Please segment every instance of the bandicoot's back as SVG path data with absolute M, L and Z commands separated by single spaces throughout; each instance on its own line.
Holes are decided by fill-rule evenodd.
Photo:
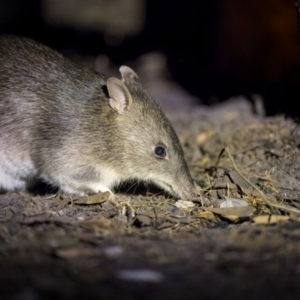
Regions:
M 183 153 L 178 139 L 169 121 L 155 101 L 151 98 L 142 86 L 137 75 L 129 68 L 123 65 L 120 69 L 122 80 L 101 75 L 87 68 L 75 64 L 51 49 L 28 39 L 7 36 L 0 39 L 0 188 L 7 190 L 22 189 L 37 179 L 42 179 L 48 183 L 57 186 L 66 193 L 85 194 L 109 191 L 120 182 L 133 179 L 153 182 L 176 197 L 186 198 L 192 195 L 193 183 L 183 157 Z

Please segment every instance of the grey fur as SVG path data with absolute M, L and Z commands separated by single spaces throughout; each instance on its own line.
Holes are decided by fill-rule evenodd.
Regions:
M 172 126 L 159 106 L 148 94 L 140 83 L 138 77 L 130 68 L 123 65 L 120 69 L 123 81 L 111 77 L 107 86 L 108 78 L 89 69 L 75 64 L 53 50 L 30 39 L 3 35 L 0 39 L 0 188 L 7 190 L 23 189 L 39 178 L 52 185 L 57 186 L 64 192 L 84 195 L 112 189 L 121 182 L 128 180 L 139 180 L 156 184 L 176 197 L 187 198 L 192 195 L 193 182 L 189 173 L 178 138 Z M 167 157 L 159 158 L 154 155 L 154 147 L 161 143 L 167 147 Z M 125 101 L 121 100 L 124 94 Z

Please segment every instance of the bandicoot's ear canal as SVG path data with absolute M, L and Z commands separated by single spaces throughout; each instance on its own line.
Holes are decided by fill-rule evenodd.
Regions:
M 109 96 L 109 103 L 112 109 L 113 109 L 120 114 L 122 114 L 123 113 L 125 109 L 130 110 L 132 103 L 132 98 L 127 88 L 124 83 L 120 80 L 114 77 L 110 77 L 107 81 L 107 88 Z
M 121 66 L 119 70 L 121 74 L 122 77 L 122 81 L 129 85 L 133 84 L 140 83 L 139 77 L 138 76 L 132 69 L 128 67 L 123 65 L 124 66 Z

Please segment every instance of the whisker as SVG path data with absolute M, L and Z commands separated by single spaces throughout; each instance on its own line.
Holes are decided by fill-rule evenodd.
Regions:
M 137 188 L 139 184 L 139 183 L 138 179 L 135 183 L 134 194 L 135 194 Z
M 129 187 L 125 192 L 126 195 L 130 189 L 135 186 L 134 192 L 135 192 L 137 187 L 138 181 L 135 182 L 129 186 Z

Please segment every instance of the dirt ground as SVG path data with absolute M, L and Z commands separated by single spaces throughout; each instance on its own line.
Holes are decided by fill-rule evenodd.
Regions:
M 192 202 L 177 202 L 166 195 L 141 187 L 137 190 L 123 188 L 117 193 L 118 203 L 110 202 L 104 194 L 85 199 L 55 194 L 42 195 L 32 192 L 6 193 L 0 194 L 0 281 L 1 299 L 27 300 L 46 299 L 260 299 L 300 299 L 300 203 L 300 127 L 293 121 L 282 116 L 268 118 L 261 116 L 258 108 L 254 114 L 252 104 L 244 99 L 238 98 L 210 108 L 197 107 L 185 112 L 169 114 L 181 140 L 192 175 L 199 187 L 199 199 Z M 220 208 L 225 201 L 243 203 L 243 199 L 248 206 Z M 225 147 L 230 151 L 220 153 Z M 234 169 L 229 153 L 235 163 Z

